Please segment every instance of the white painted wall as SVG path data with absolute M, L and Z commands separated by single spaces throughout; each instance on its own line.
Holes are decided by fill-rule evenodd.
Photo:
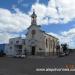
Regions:
M 21 37 L 15 37 L 17 38 L 13 38 L 9 39 L 9 44 L 6 44 L 5 47 L 5 51 L 6 55 L 16 56 L 14 55 L 18 54 L 16 52 L 15 45 L 25 45 L 23 44 L 25 43 L 22 43 L 26 40 L 21 38 Z M 20 41 L 18 43 L 15 41 Z M 21 49 L 24 50 L 24 49 L 25 48 Z M 24 47 L 26 46 L 22 46 Z M 11 47 L 11 48 L 10 49 L 10 47 Z M 24 41 L 23 41 L 23 40 L 24 40 Z

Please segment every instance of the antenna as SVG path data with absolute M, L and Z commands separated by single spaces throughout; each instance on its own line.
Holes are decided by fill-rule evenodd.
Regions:
M 35 12 L 35 9 L 33 9 L 33 12 Z

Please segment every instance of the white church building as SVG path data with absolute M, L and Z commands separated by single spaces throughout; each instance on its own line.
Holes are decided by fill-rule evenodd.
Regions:
M 13 38 L 15 39 L 12 38 L 9 40 L 8 49 L 6 47 L 6 54 L 14 56 L 15 55 L 19 54 L 20 55 L 21 54 L 32 55 L 36 55 L 43 56 L 41 55 L 45 56 L 56 55 L 57 49 L 56 51 L 56 47 L 59 42 L 58 38 L 55 37 L 46 33 L 46 32 L 41 30 L 41 26 L 39 25 L 37 25 L 37 14 L 36 16 L 35 12 L 34 10 L 31 16 L 31 24 L 29 28 L 28 29 L 28 33 L 27 31 L 26 38 L 25 39 L 19 38 Z M 13 45 L 12 43 L 13 41 Z

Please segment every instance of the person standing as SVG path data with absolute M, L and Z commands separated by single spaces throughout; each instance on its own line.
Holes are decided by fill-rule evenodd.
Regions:
M 60 46 L 59 43 L 56 47 L 56 51 L 57 55 L 58 56 L 60 52 Z

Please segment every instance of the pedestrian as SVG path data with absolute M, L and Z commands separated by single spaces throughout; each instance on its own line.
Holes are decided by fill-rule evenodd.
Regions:
M 60 46 L 59 43 L 56 47 L 56 51 L 57 55 L 58 56 L 60 52 Z

